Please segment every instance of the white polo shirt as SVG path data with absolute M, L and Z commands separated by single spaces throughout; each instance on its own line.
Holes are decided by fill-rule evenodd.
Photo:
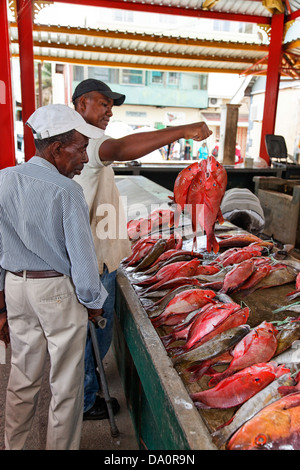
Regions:
M 131 254 L 131 245 L 127 235 L 127 221 L 124 209 L 117 186 L 116 185 L 114 172 L 110 162 L 101 161 L 99 157 L 99 149 L 102 143 L 111 137 L 104 135 L 101 139 L 90 139 L 87 150 L 89 161 L 85 166 L 80 175 L 74 177 L 74 180 L 82 186 L 89 209 L 91 228 L 97 255 L 99 273 L 102 274 L 105 264 L 110 272 L 114 271 L 119 267 L 121 260 Z

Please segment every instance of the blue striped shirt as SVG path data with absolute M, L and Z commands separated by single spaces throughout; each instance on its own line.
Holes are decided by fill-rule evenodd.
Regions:
M 90 227 L 88 210 L 81 186 L 73 180 L 61 175 L 54 165 L 42 158 L 34 156 L 30 161 L 17 166 L 0 170 L 0 290 L 4 289 L 5 271 L 17 272 L 24 270 L 54 270 L 72 278 L 79 301 L 88 308 L 102 308 L 107 294 L 100 280 L 95 250 Z

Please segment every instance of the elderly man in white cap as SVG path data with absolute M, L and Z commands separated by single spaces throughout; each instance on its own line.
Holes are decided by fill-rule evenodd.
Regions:
M 50 404 L 46 448 L 53 450 L 79 450 L 82 423 L 83 403 L 84 355 L 88 317 L 92 320 L 103 313 L 103 306 L 107 293 L 100 280 L 97 261 L 90 227 L 88 210 L 82 189 L 72 178 L 80 173 L 88 159 L 86 150 L 90 138 L 98 138 L 99 130 L 89 124 L 74 110 L 64 105 L 50 105 L 37 109 L 26 123 L 32 128 L 36 147 L 36 155 L 22 165 L 5 169 L 0 172 L 0 338 L 11 343 L 11 370 L 7 389 L 5 433 L 5 445 L 7 450 L 18 450 L 24 448 L 34 415 L 46 359 L 48 352 L 50 357 L 50 384 L 52 396 Z

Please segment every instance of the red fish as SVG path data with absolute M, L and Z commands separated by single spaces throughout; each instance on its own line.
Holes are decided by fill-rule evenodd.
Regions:
M 200 165 L 201 169 L 194 177 L 190 185 L 187 198 L 187 207 L 191 216 L 194 235 L 194 241 L 193 248 L 196 249 L 196 235 L 199 224 L 205 232 L 207 239 L 207 244 L 206 248 L 209 253 L 212 249 L 216 254 L 219 250 L 219 245 L 214 234 L 214 227 L 216 222 L 223 223 L 223 218 L 220 209 L 221 202 L 226 189 L 227 181 L 227 174 L 225 168 L 211 156 L 206 160 L 202 160 Z
M 160 268 L 155 274 L 141 281 L 135 283 L 136 285 L 141 286 L 146 286 L 154 284 L 162 279 L 166 280 L 172 278 L 174 273 L 181 267 L 190 262 L 184 261 L 179 261 L 171 264 L 169 264 Z M 190 260 L 193 261 L 192 265 L 195 266 L 195 271 L 196 269 L 200 263 L 200 261 L 196 260 Z
M 197 318 L 189 331 L 186 343 L 182 347 L 178 348 L 174 351 L 177 356 L 207 341 L 226 330 L 246 323 L 249 315 L 249 311 L 248 307 L 242 309 L 238 304 L 233 303 L 225 304 L 221 302 L 209 307 L 205 312 L 205 313 Z
M 172 227 L 174 224 L 174 211 L 166 209 L 159 209 L 152 211 L 148 218 L 141 218 L 136 221 L 135 220 L 127 222 L 127 227 L 128 235 L 131 240 L 136 240 L 149 234 L 157 229 L 165 226 Z
M 183 277 L 189 277 L 193 276 L 200 263 L 199 259 L 194 259 L 187 262 L 185 261 L 173 263 L 170 265 L 165 266 L 159 269 L 155 276 L 151 276 L 151 278 L 147 280 L 139 282 L 137 285 L 140 286 L 150 286 L 147 288 L 147 292 L 151 292 L 157 289 L 161 286 L 168 280 Z
M 270 273 L 271 269 L 271 265 L 263 265 L 265 266 L 260 266 L 256 267 L 252 275 L 246 280 L 244 284 L 234 291 L 242 291 L 246 294 L 244 295 L 251 293 L 254 289 L 257 284 Z
M 248 233 L 244 232 L 246 233 L 235 234 L 233 235 L 229 234 L 223 235 L 218 235 L 219 243 L 220 247 L 239 247 L 246 246 L 254 242 L 260 243 L 267 247 L 272 248 L 274 243 L 270 242 L 261 240 L 260 238 L 252 234 Z
M 158 241 L 150 238 L 143 239 L 139 240 L 142 242 L 137 246 L 135 247 L 131 256 L 127 258 L 124 262 L 127 266 L 132 266 L 138 263 L 141 259 L 145 257 L 146 255 L 151 249 L 155 244 Z
M 261 410 L 251 419 L 244 424 L 230 439 L 227 446 L 227 450 L 300 450 L 300 391 L 286 396 L 272 403 Z
M 192 394 L 191 397 L 195 404 L 199 408 L 212 408 L 225 409 L 240 405 L 264 388 L 276 378 L 276 365 L 269 363 L 258 363 L 242 370 L 223 380 L 217 385 L 210 389 Z
M 242 285 L 251 275 L 255 271 L 255 266 L 253 260 L 249 259 L 242 262 L 232 269 L 226 274 L 224 279 L 223 286 L 220 292 L 223 293 L 231 293 Z
M 168 304 L 164 310 L 160 315 L 156 317 L 152 320 L 152 324 L 156 327 L 160 326 L 164 324 L 174 324 L 178 323 L 178 314 L 186 313 L 187 314 L 192 311 L 198 309 L 208 303 L 214 301 L 212 300 L 217 294 L 213 291 L 201 289 L 188 289 L 176 295 Z
M 223 372 L 213 374 L 213 378 L 209 381 L 209 386 L 214 386 L 225 378 L 240 370 L 250 366 L 256 363 L 268 362 L 274 356 L 277 346 L 277 340 L 276 335 L 278 331 L 272 324 L 264 321 L 259 325 L 248 333 L 235 347 L 231 353 L 233 358 L 228 368 Z
M 195 162 L 182 170 L 177 176 L 174 185 L 174 201 L 176 204 L 175 214 L 174 219 L 174 223 L 175 227 L 178 227 L 180 214 L 184 209 L 186 203 L 188 190 L 192 180 L 194 176 L 200 171 L 199 162 Z
M 262 246 L 254 244 L 252 244 L 248 246 L 240 249 L 226 257 L 222 264 L 224 267 L 235 264 L 238 264 L 245 260 L 261 256 L 265 253 L 266 253 L 266 248 Z

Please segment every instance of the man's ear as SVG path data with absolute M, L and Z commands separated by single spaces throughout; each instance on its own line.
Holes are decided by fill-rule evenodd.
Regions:
M 52 157 L 56 160 L 61 157 L 61 152 L 62 146 L 61 142 L 57 141 L 54 141 L 50 146 L 50 150 Z
M 79 111 L 84 112 L 86 109 L 86 105 L 87 97 L 85 95 L 81 95 L 76 101 L 76 105 L 75 107 L 76 111 L 81 112 Z

